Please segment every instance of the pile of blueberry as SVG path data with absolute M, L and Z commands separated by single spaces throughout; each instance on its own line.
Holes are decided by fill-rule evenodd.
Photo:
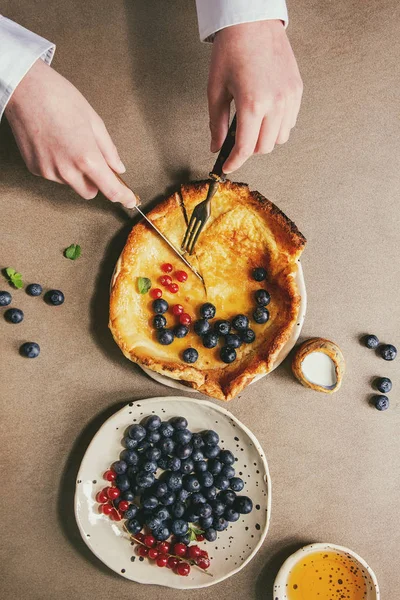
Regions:
M 392 383 L 390 379 L 386 377 L 379 377 L 374 380 L 373 385 L 382 395 L 374 395 L 371 400 L 377 410 L 383 411 L 389 408 L 389 398 L 385 395 L 391 391 L 392 387 Z M 393 361 L 397 355 L 397 350 L 395 346 L 391 344 L 381 344 L 377 336 L 369 334 L 363 337 L 363 342 L 368 348 L 377 350 L 382 358 L 387 361 Z
M 24 342 L 20 348 L 20 354 L 28 358 L 35 358 L 39 356 L 40 352 L 40 346 L 35 342 Z M 50 290 L 45 294 L 44 298 L 47 303 L 51 305 L 56 306 L 63 304 L 65 298 L 63 293 L 59 290 Z M 24 314 L 22 310 L 17 308 L 9 308 L 4 313 L 5 320 L 13 324 L 18 324 L 22 322 L 24 318 Z M 26 293 L 30 296 L 36 297 L 41 295 L 43 290 L 41 285 L 36 283 L 27 285 L 26 289 Z M 0 307 L 5 307 L 10 305 L 12 301 L 12 296 L 10 292 L 6 291 L 0 291 Z
M 235 475 L 234 463 L 236 457 L 228 450 L 220 448 L 218 434 L 211 430 L 193 434 L 188 428 L 188 421 L 183 417 L 176 417 L 167 422 L 162 422 L 158 416 L 151 415 L 141 424 L 135 424 L 129 427 L 123 441 L 124 449 L 120 454 L 120 459 L 112 464 L 111 469 L 105 473 L 105 478 L 113 484 L 99 492 L 96 498 L 101 505 L 100 511 L 115 520 L 125 519 L 125 528 L 135 538 L 144 528 L 157 542 L 163 542 L 174 536 L 173 543 L 188 546 L 199 534 L 209 541 L 215 541 L 218 533 L 228 528 L 229 523 L 239 520 L 241 514 L 252 512 L 253 504 L 249 497 L 236 494 L 244 489 L 244 481 Z

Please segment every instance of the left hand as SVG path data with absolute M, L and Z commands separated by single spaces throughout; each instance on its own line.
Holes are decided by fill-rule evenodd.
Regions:
M 237 115 L 237 129 L 235 145 L 223 168 L 224 173 L 229 173 L 237 169 L 253 154 L 262 154 L 271 152 L 276 144 L 283 144 L 288 140 L 291 130 L 295 125 L 300 106 L 303 87 L 301 78 L 296 61 L 282 22 L 277 20 L 267 20 L 250 23 L 245 23 L 225 28 L 217 33 L 214 41 L 209 75 L 208 94 L 211 136 L 211 151 L 215 152 L 220 149 L 228 131 L 230 103 L 234 99 Z

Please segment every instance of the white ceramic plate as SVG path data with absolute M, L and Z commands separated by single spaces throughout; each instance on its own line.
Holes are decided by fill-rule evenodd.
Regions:
M 82 461 L 77 478 L 75 497 L 75 516 L 83 539 L 95 555 L 111 569 L 129 579 L 141 583 L 161 585 L 174 588 L 187 589 L 206 587 L 218 583 L 239 571 L 254 557 L 264 540 L 269 526 L 271 506 L 271 482 L 267 462 L 261 446 L 249 429 L 225 409 L 207 401 L 202 401 L 179 397 L 145 399 L 130 403 L 107 420 L 93 438 Z M 114 522 L 98 512 L 98 504 L 95 499 L 96 493 L 109 484 L 102 479 L 103 474 L 118 457 L 122 449 L 121 441 L 126 427 L 150 414 L 157 414 L 164 420 L 177 416 L 183 416 L 188 420 L 190 429 L 194 432 L 212 428 L 219 433 L 221 447 L 231 450 L 238 459 L 234 466 L 237 474 L 243 478 L 245 485 L 242 495 L 247 495 L 253 500 L 254 508 L 250 514 L 241 516 L 240 520 L 231 524 L 227 530 L 218 534 L 216 542 L 200 542 L 199 545 L 208 551 L 211 559 L 210 573 L 213 577 L 194 567 L 188 577 L 180 577 L 167 568 L 159 568 L 147 559 L 141 561 L 136 557 L 128 535 L 124 530 L 121 522 Z
M 307 299 L 305 283 L 303 271 L 301 263 L 298 261 L 298 269 L 295 275 L 295 279 L 301 299 L 298 316 L 298 320 L 292 331 L 291 335 L 287 342 L 281 350 L 273 367 L 270 373 L 279 366 L 296 344 L 304 322 L 307 304 Z M 162 375 L 143 366 L 139 365 L 146 374 L 157 382 L 169 387 L 192 393 L 201 393 L 196 390 L 189 388 L 183 384 L 169 377 Z M 267 375 L 259 375 L 252 380 L 252 384 L 266 376 Z

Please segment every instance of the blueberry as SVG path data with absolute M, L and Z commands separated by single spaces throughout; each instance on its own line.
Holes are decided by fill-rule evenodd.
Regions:
M 189 527 L 187 522 L 182 519 L 177 519 L 172 522 L 172 524 L 171 529 L 173 534 L 176 536 L 184 536 L 188 531 Z
M 158 507 L 159 503 L 157 497 L 153 496 L 148 496 L 150 497 L 146 497 L 142 502 L 142 505 L 144 509 L 152 511 Z
M 161 440 L 158 447 L 163 455 L 168 455 L 172 454 L 175 448 L 175 443 L 172 439 L 168 438 Z
M 270 302 L 270 294 L 264 289 L 260 289 L 255 292 L 255 298 L 257 305 L 262 306 L 267 306 Z
M 173 332 L 176 338 L 183 338 L 189 333 L 189 329 L 187 326 L 183 325 L 179 324 L 181 325 L 177 325 L 173 330 Z
M 129 437 L 138 441 L 139 442 L 145 438 L 146 436 L 146 432 L 145 428 L 140 425 L 136 424 L 130 426 L 128 431 Z
M 164 507 L 160 507 L 162 508 L 159 508 L 155 511 L 154 516 L 160 520 L 161 522 L 165 521 L 170 518 L 170 513 L 168 509 Z
M 209 503 L 205 503 L 198 507 L 198 513 L 201 518 L 206 518 L 211 516 L 212 514 L 212 508 Z
M 190 523 L 194 523 L 198 522 L 200 517 L 199 516 L 196 508 L 193 507 L 186 512 L 186 517 L 185 515 L 186 520 Z
M 182 429 L 184 430 L 179 430 L 175 432 L 174 439 L 177 443 L 183 444 L 187 444 L 191 441 L 192 437 L 192 433 L 187 429 Z
M 22 344 L 20 348 L 20 352 L 22 356 L 29 358 L 35 358 L 39 356 L 40 352 L 40 345 L 34 342 L 27 342 L 23 344 Z
M 223 531 L 227 529 L 229 524 L 227 520 L 222 517 L 218 517 L 214 519 L 213 524 L 213 528 L 218 532 Z
M 256 337 L 255 332 L 251 329 L 249 328 L 241 332 L 241 336 L 240 336 L 243 342 L 248 344 L 254 342 Z
M 160 528 L 162 523 L 160 519 L 156 516 L 152 515 L 150 515 L 147 519 L 145 523 L 148 528 L 153 531 L 156 530 Z
M 377 348 L 379 344 L 379 339 L 376 337 L 378 336 L 367 334 L 369 335 L 365 335 L 363 339 L 364 343 L 368 348 L 373 349 Z
M 193 450 L 191 457 L 194 462 L 200 462 L 204 460 L 204 456 L 203 452 L 199 449 L 194 449 L 196 450 Z
M 177 457 L 169 457 L 167 461 L 167 466 L 168 470 L 173 471 L 173 472 L 180 471 L 181 467 L 181 460 Z
M 235 461 L 235 458 L 232 452 L 228 450 L 222 450 L 219 455 L 219 461 L 226 465 L 233 465 Z
M 34 284 L 29 284 L 26 288 L 26 293 L 31 296 L 40 296 L 43 290 L 41 285 L 36 283 L 32 283 Z
M 264 307 L 257 307 L 253 313 L 253 317 L 254 321 L 258 324 L 265 324 L 269 319 L 269 310 Z
M 204 535 L 207 541 L 212 542 L 214 542 L 217 538 L 217 533 L 215 529 L 211 527 L 207 529 L 206 528 Z
M 241 331 L 247 329 L 249 325 L 249 320 L 245 315 L 241 314 L 240 314 L 236 316 L 235 316 L 232 321 L 232 325 L 237 331 Z
M 166 327 L 167 323 L 167 322 L 166 318 L 162 315 L 160 314 L 158 314 L 154 316 L 153 321 L 153 327 L 158 330 L 158 329 L 162 329 Z
M 156 444 L 160 441 L 161 437 L 159 430 L 156 430 L 152 431 L 148 431 L 147 435 L 146 436 L 146 440 L 152 444 Z
M 218 500 L 222 502 L 227 506 L 231 506 L 235 503 L 236 496 L 235 492 L 234 492 L 230 490 L 220 491 L 217 497 Z
M 210 460 L 208 464 L 208 468 L 212 475 L 216 476 L 217 475 L 221 473 L 223 466 L 223 465 L 219 460 L 215 459 L 214 460 Z
M 135 450 L 130 450 L 126 449 L 122 451 L 121 450 L 120 457 L 121 460 L 129 465 L 137 465 L 139 461 L 139 456 Z
M 395 346 L 390 344 L 385 344 L 387 345 L 382 345 L 379 350 L 380 354 L 383 359 L 387 361 L 391 361 L 395 359 L 397 355 L 397 350 Z
M 215 458 L 219 455 L 220 451 L 220 447 L 217 445 L 206 445 L 203 451 L 205 457 L 211 459 Z
M 159 468 L 163 470 L 167 470 L 168 468 L 169 461 L 168 457 L 164 456 L 157 460 L 158 468 Z
M 214 478 L 212 474 L 210 472 L 206 471 L 207 472 L 200 473 L 199 476 L 198 475 L 201 486 L 205 488 L 208 488 L 212 486 L 214 482 Z
M 190 499 L 193 506 L 201 505 L 206 503 L 206 499 L 202 493 L 200 492 L 194 492 L 191 497 Z
M 113 471 L 118 475 L 120 475 L 124 474 L 127 470 L 128 466 L 126 462 L 122 460 L 121 460 L 114 462 L 111 466 Z
M 173 343 L 174 337 L 173 331 L 170 329 L 159 329 L 161 330 L 157 330 L 157 339 L 160 344 L 165 345 L 169 345 Z
M 191 458 L 186 459 L 182 460 L 181 459 L 181 464 L 180 471 L 184 474 L 189 474 L 193 472 L 194 468 L 194 463 Z
M 192 437 L 192 444 L 195 449 L 201 449 L 205 444 L 203 440 L 202 435 L 199 433 L 194 433 Z
M 178 544 L 179 543 L 182 543 L 187 546 L 189 545 L 191 541 L 191 537 L 190 533 L 188 533 L 183 536 L 179 536 L 177 539 Z
M 166 495 L 168 492 L 168 487 L 166 483 L 164 482 L 160 482 L 158 481 L 155 486 L 154 491 L 155 496 L 159 498 Z
M 234 478 L 230 479 L 230 488 L 235 492 L 240 492 L 244 487 L 244 483 L 242 479 L 238 477 L 232 477 Z
M 172 506 L 171 511 L 173 516 L 179 519 L 182 518 L 185 513 L 186 507 L 185 509 L 185 505 L 181 502 L 177 502 L 173 505 Z
M 211 501 L 216 499 L 218 492 L 217 488 L 213 485 L 213 486 L 209 488 L 205 488 L 203 491 L 203 494 L 208 501 Z
M 132 491 L 130 489 L 125 491 L 121 494 L 121 498 L 129 502 L 133 502 L 135 497 Z M 127 516 L 126 518 L 132 518 Z
M 182 476 L 180 473 L 176 472 L 169 472 L 166 474 L 165 481 L 169 490 L 173 491 L 177 491 L 182 488 L 183 480 Z
M 161 451 L 160 449 L 156 447 L 151 447 L 153 448 L 149 448 L 146 452 L 146 457 L 151 461 L 158 461 L 161 456 Z
M 5 319 L 9 322 L 14 324 L 18 324 L 23 321 L 24 315 L 24 314 L 22 310 L 14 308 L 9 308 L 4 314 Z
M 118 509 L 119 503 L 123 500 L 121 499 L 123 498 L 119 497 L 113 500 L 112 501 L 113 506 Z
M 124 518 L 129 520 L 134 518 L 136 515 L 138 511 L 138 507 L 134 504 L 130 504 L 128 508 L 124 513 Z
M 251 499 L 249 497 L 245 496 L 237 496 L 237 497 L 234 504 L 234 509 L 241 514 L 247 514 L 251 512 L 253 508 L 253 504 Z
M 153 531 L 153 535 L 154 537 L 157 541 L 164 541 L 168 539 L 169 538 L 171 534 L 170 530 L 165 526 L 163 526 Z
M 220 474 L 228 479 L 229 479 L 233 478 L 235 475 L 235 469 L 231 466 L 225 465 L 227 466 L 224 466 Z
M 161 425 L 161 420 L 159 416 L 155 415 L 150 415 L 145 421 L 144 425 L 147 430 L 149 431 L 153 431 L 158 430 Z
M 49 290 L 45 295 L 45 299 L 47 303 L 56 306 L 63 304 L 65 299 L 63 292 L 59 290 Z
M 207 471 L 208 470 L 208 466 L 206 461 L 202 460 L 199 461 L 198 460 L 194 466 L 196 473 L 203 473 Z
M 128 530 L 131 534 L 135 535 L 141 531 L 142 529 L 142 525 L 140 524 L 138 520 L 133 518 L 129 520 L 126 524 L 126 526 Z
M 173 491 L 169 492 L 164 496 L 160 499 L 160 503 L 164 505 L 165 506 L 170 506 L 175 503 L 176 499 L 176 495 Z
M 217 475 L 214 480 L 214 483 L 217 488 L 221 490 L 226 490 L 230 487 L 229 480 L 221 475 Z
M 242 339 L 236 334 L 228 334 L 225 338 L 225 345 L 235 349 L 240 347 L 242 344 Z
M 377 378 L 374 383 L 376 388 L 382 393 L 387 393 L 391 391 L 392 387 L 392 383 L 390 379 L 386 377 L 381 377 L 383 378 Z
M 184 485 L 183 483 L 184 488 L 190 492 L 196 492 L 200 490 L 200 484 L 196 476 L 194 475 L 186 475 L 184 479 Z
M 201 306 L 200 311 L 201 316 L 205 319 L 212 319 L 214 318 L 216 313 L 216 309 L 214 305 L 210 303 L 206 303 Z
M 200 518 L 199 523 L 201 529 L 205 531 L 212 527 L 214 520 L 214 519 L 212 515 L 209 516 Z
M 213 515 L 217 516 L 221 516 L 224 514 L 226 507 L 224 503 L 218 500 L 216 500 L 210 502 L 212 509 Z
M 212 331 L 205 334 L 202 338 L 202 342 L 204 347 L 211 349 L 217 346 L 219 338 L 218 334 Z
M 219 434 L 212 430 L 206 430 L 201 433 L 201 435 L 203 440 L 205 444 L 210 445 L 215 445 L 219 443 Z
M 159 431 L 162 437 L 165 438 L 169 438 L 173 436 L 174 430 L 173 426 L 169 423 L 167 422 L 163 422 L 160 427 Z
M 372 401 L 376 409 L 380 411 L 383 411 L 389 408 L 389 399 L 387 396 L 383 395 L 377 395 L 373 396 Z
M 190 457 L 193 451 L 193 447 L 189 444 L 184 444 L 182 445 L 178 445 L 175 450 L 175 453 L 178 458 L 182 459 L 186 459 Z
M 127 475 L 130 480 L 136 480 L 136 474 L 139 470 L 139 466 L 137 465 L 133 465 L 129 466 L 126 472 Z
M 194 364 L 198 359 L 198 351 L 194 348 L 190 347 L 186 349 L 185 349 L 183 353 L 182 354 L 182 358 L 185 363 L 190 364 Z
M 130 489 L 130 481 L 126 475 L 117 475 L 116 480 L 116 484 L 119 490 L 122 492 L 126 491 Z
M 267 271 L 262 267 L 255 267 L 252 272 L 252 276 L 254 280 L 260 282 L 265 280 L 267 276 Z
M 142 470 L 147 473 L 155 473 L 157 470 L 158 466 L 156 462 L 154 461 L 145 461 L 142 466 Z
M 130 450 L 134 449 L 138 445 L 138 441 L 133 439 L 128 436 L 127 436 L 125 438 L 124 436 L 122 443 L 123 445 L 126 449 Z
M 233 363 L 236 358 L 236 352 L 234 348 L 227 346 L 225 346 L 221 348 L 220 353 L 220 357 L 223 362 L 227 364 Z
M 149 473 L 144 471 L 141 471 L 137 473 L 136 477 L 136 481 L 137 485 L 143 488 L 149 488 L 154 484 L 155 478 L 153 473 Z
M 188 424 L 187 420 L 183 417 L 175 417 L 170 420 L 171 425 L 175 428 L 174 429 L 180 430 L 187 429 Z
M 189 498 L 190 494 L 190 492 L 182 488 L 177 494 L 176 497 L 178 501 L 183 503 L 184 502 Z
M 215 322 L 214 327 L 215 332 L 219 335 L 225 336 L 229 334 L 231 327 L 231 325 L 229 321 L 225 320 L 219 320 Z
M 7 291 L 0 291 L 0 307 L 8 306 L 11 302 L 12 301 L 12 297 L 10 293 Z
M 195 321 L 193 326 L 194 330 L 197 335 L 201 336 L 205 334 L 209 331 L 211 327 L 209 321 L 206 319 L 200 319 L 196 321 Z
M 146 440 L 141 440 L 143 441 L 139 442 L 137 448 L 136 446 L 136 450 L 137 452 L 142 454 L 146 452 L 146 450 L 150 448 L 151 446 L 151 444 Z
M 228 507 L 225 511 L 224 516 L 227 521 L 231 522 L 235 522 L 239 520 L 240 516 L 240 514 L 232 508 L 230 507 Z
M 161 298 L 162 299 L 158 299 L 154 300 L 152 304 L 153 312 L 157 314 L 163 314 L 168 311 L 169 306 L 167 301 Z

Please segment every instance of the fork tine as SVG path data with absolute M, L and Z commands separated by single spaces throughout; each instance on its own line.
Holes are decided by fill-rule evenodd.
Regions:
M 191 238 L 189 242 L 188 249 L 190 255 L 194 252 L 194 247 L 198 239 L 200 234 L 204 227 L 205 223 L 205 222 L 200 220 L 199 222 L 199 226 L 196 232 L 195 233 L 195 229 L 192 231 Z
M 189 235 L 193 229 L 195 227 L 196 223 L 195 209 L 194 209 L 190 220 L 182 243 L 181 248 L 184 249 L 188 246 Z

